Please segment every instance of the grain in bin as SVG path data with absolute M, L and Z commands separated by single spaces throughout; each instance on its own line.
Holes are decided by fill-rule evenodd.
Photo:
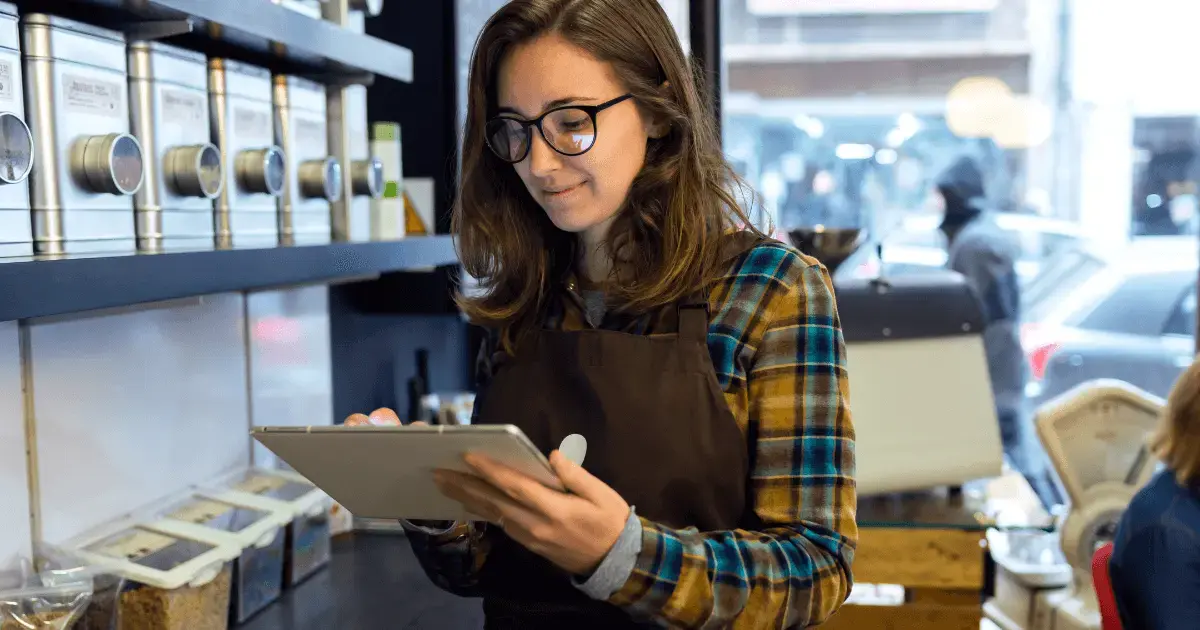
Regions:
M 63 545 L 65 549 L 90 564 L 123 576 L 125 581 L 118 603 L 119 630 L 224 630 L 228 627 L 233 562 L 243 550 L 228 542 L 214 542 L 208 529 L 193 524 L 163 519 L 113 523 L 98 531 L 84 535 Z
M 230 618 L 231 624 L 241 624 L 278 598 L 282 592 L 284 572 L 285 527 L 292 521 L 292 512 L 283 505 L 269 503 L 255 497 L 231 497 L 222 492 L 206 492 L 202 490 L 194 493 L 164 511 L 164 518 L 193 524 L 204 528 L 209 541 L 234 545 L 241 551 L 239 557 L 233 561 Z
M 252 468 L 237 473 L 223 480 L 218 486 L 229 491 L 228 497 L 245 495 L 267 501 L 264 505 L 280 506 L 290 510 L 293 519 L 286 529 L 285 562 L 285 585 L 296 585 L 328 563 L 331 556 L 330 508 L 331 500 L 326 494 L 298 473 L 290 471 Z

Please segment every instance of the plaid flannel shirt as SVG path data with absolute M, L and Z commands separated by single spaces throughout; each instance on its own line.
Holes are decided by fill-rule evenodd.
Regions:
M 751 507 L 764 525 L 763 530 L 700 532 L 693 528 L 671 529 L 642 518 L 643 546 L 629 580 L 607 600 L 639 617 L 672 627 L 788 628 L 815 625 L 827 619 L 846 599 L 852 586 L 851 566 L 857 541 L 854 436 L 849 407 L 845 349 L 829 273 L 816 261 L 777 241 L 763 241 L 737 259 L 727 276 L 710 290 L 709 351 L 720 385 L 752 453 Z M 417 535 L 412 543 L 420 562 L 439 586 L 462 595 L 479 595 L 476 578 L 487 554 L 486 526 L 467 524 L 439 536 Z M 670 330 L 671 315 L 624 317 L 615 314 L 605 320 L 603 327 L 641 335 Z M 552 328 L 572 330 L 588 327 L 579 300 L 566 291 L 568 297 L 546 325 Z M 480 355 L 480 375 L 484 380 L 490 372 L 487 347 Z

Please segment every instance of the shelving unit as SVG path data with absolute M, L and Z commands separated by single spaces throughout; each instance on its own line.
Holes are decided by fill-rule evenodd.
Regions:
M 52 258 L 0 259 L 0 322 L 122 307 L 217 293 L 375 278 L 395 272 L 411 272 L 455 264 L 457 259 L 450 236 L 424 236 L 389 242 L 334 243 L 316 246 Z M 163 40 L 217 56 L 224 56 L 262 65 L 274 71 L 304 76 L 329 84 L 372 83 L 376 75 L 411 84 L 413 76 L 413 56 L 411 50 L 263 0 L 15 0 L 20 12 L 46 12 L 121 31 L 131 38 Z
M 342 243 L 314 246 L 89 257 L 73 257 L 56 260 L 0 260 L 0 322 L 120 307 L 226 292 L 369 278 L 393 272 L 417 270 L 455 264 L 457 260 L 452 237 L 444 236 L 417 236 L 390 242 Z
M 327 83 L 350 82 L 370 82 L 376 75 L 411 83 L 413 76 L 413 55 L 409 49 L 372 37 L 356 33 L 323 20 L 317 20 L 266 0 L 60 0 L 16 0 L 20 10 L 51 12 L 151 39 L 178 39 L 211 53 L 216 49 L 229 56 L 260 63 L 277 70 L 306 75 Z

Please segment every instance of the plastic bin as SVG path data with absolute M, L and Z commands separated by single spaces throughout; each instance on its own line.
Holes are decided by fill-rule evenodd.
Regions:
M 16 565 L 0 570 L 0 630 L 65 630 L 74 628 L 80 616 L 88 604 L 92 590 L 92 579 L 86 576 L 68 576 L 34 573 L 30 562 L 22 558 Z
M 211 530 L 189 523 L 163 519 L 110 526 L 105 533 L 88 535 L 64 545 L 69 551 L 91 564 L 121 575 L 126 579 L 119 601 L 119 629 L 124 630 L 226 630 L 229 625 L 229 608 L 232 573 L 231 562 L 240 556 L 242 549 L 230 542 L 214 542 Z
M 36 548 L 36 564 L 41 569 L 43 583 L 61 584 L 80 579 L 91 579 L 92 593 L 86 607 L 72 626 L 73 630 L 117 630 L 119 626 L 118 603 L 125 581 L 122 576 L 97 566 L 92 566 L 69 552 L 54 546 L 43 543 Z
M 280 506 L 289 511 L 292 519 L 286 530 L 285 556 L 284 563 L 285 584 L 293 587 L 329 563 L 331 555 L 331 538 L 329 509 L 331 501 L 327 495 L 302 476 L 290 471 L 260 469 L 256 468 L 244 471 L 227 479 L 221 486 L 230 490 L 226 496 L 232 498 L 244 495 L 268 501 L 262 505 Z
M 212 542 L 236 545 L 241 551 L 232 568 L 230 619 L 233 624 L 241 624 L 277 599 L 282 592 L 284 567 L 285 528 L 292 519 L 291 512 L 281 506 L 275 507 L 260 500 L 256 501 L 225 496 L 221 493 L 198 491 L 165 512 L 164 518 L 193 524 L 205 528 Z

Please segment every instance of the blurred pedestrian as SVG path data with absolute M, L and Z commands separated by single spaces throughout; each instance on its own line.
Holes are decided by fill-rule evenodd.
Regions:
M 984 340 L 991 382 L 1005 455 L 1015 469 L 1021 472 L 1045 505 L 1050 507 L 1062 502 L 1061 495 L 1052 479 L 1044 449 L 1038 442 L 1025 392 L 1028 375 L 1028 368 L 1019 334 L 1021 307 L 1018 277 L 1015 268 L 1020 246 L 994 222 L 987 201 L 983 173 L 975 161 L 968 157 L 961 157 L 938 177 L 935 185 L 938 200 L 943 212 L 941 230 L 945 234 L 948 250 L 947 266 L 965 277 L 982 302 L 985 323 Z

